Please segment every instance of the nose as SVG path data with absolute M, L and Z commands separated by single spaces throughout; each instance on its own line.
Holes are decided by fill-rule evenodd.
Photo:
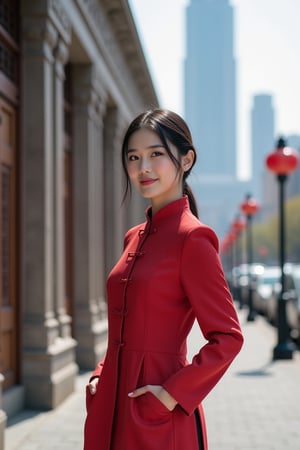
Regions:
M 141 161 L 140 168 L 140 172 L 143 173 L 147 173 L 151 172 L 151 166 L 150 162 L 148 158 L 142 158 Z

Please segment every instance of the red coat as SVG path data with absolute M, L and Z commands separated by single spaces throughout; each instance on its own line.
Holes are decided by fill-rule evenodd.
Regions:
M 125 235 L 125 251 L 109 276 L 107 285 L 108 295 L 108 346 L 105 362 L 98 365 L 94 373 L 100 376 L 97 392 L 93 397 L 87 389 L 87 417 L 85 427 L 85 450 L 199 450 L 195 414 L 196 409 L 200 414 L 204 449 L 207 449 L 205 425 L 201 403 L 222 376 L 241 348 L 243 340 L 237 316 L 224 277 L 217 251 L 218 243 L 215 233 L 190 213 L 187 197 L 184 197 L 169 204 L 157 212 L 152 221 L 148 217 L 146 223 L 136 226 Z M 179 403 L 171 413 L 151 392 L 135 399 L 127 396 L 130 391 L 147 384 L 162 385 Z M 186 361 L 186 339 L 196 318 L 207 342 L 193 358 L 192 362 Z

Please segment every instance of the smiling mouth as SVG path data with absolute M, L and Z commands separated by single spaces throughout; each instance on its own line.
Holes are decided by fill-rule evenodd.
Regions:
M 153 184 L 155 181 L 156 183 L 156 179 L 144 179 L 146 180 L 141 180 L 140 183 L 142 186 L 145 186 Z

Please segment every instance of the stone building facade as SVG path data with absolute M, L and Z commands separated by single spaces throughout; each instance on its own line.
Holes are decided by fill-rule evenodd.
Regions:
M 122 250 L 124 232 L 129 226 L 143 219 L 145 203 L 136 196 L 122 206 L 124 182 L 121 166 L 120 151 L 122 136 L 130 120 L 145 108 L 157 106 L 158 101 L 128 3 L 123 0 L 0 0 L 0 222 L 1 226 L 0 257 L 1 270 L 0 297 L 0 450 L 4 448 L 4 436 L 7 418 L 24 407 L 53 409 L 73 392 L 77 369 L 93 369 L 105 350 L 107 332 L 105 286 L 107 274 Z

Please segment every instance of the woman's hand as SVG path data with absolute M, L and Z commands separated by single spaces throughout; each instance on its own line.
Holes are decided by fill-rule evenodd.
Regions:
M 162 386 L 158 385 L 147 385 L 136 389 L 132 392 L 131 392 L 127 395 L 132 398 L 138 397 L 146 393 L 146 392 L 150 392 L 155 396 L 161 401 L 165 407 L 171 411 L 174 409 L 177 404 L 177 402 Z
M 93 395 L 96 393 L 97 389 L 98 381 L 99 381 L 99 377 L 96 377 L 91 380 L 91 381 L 88 385 L 89 390 L 92 396 Z

